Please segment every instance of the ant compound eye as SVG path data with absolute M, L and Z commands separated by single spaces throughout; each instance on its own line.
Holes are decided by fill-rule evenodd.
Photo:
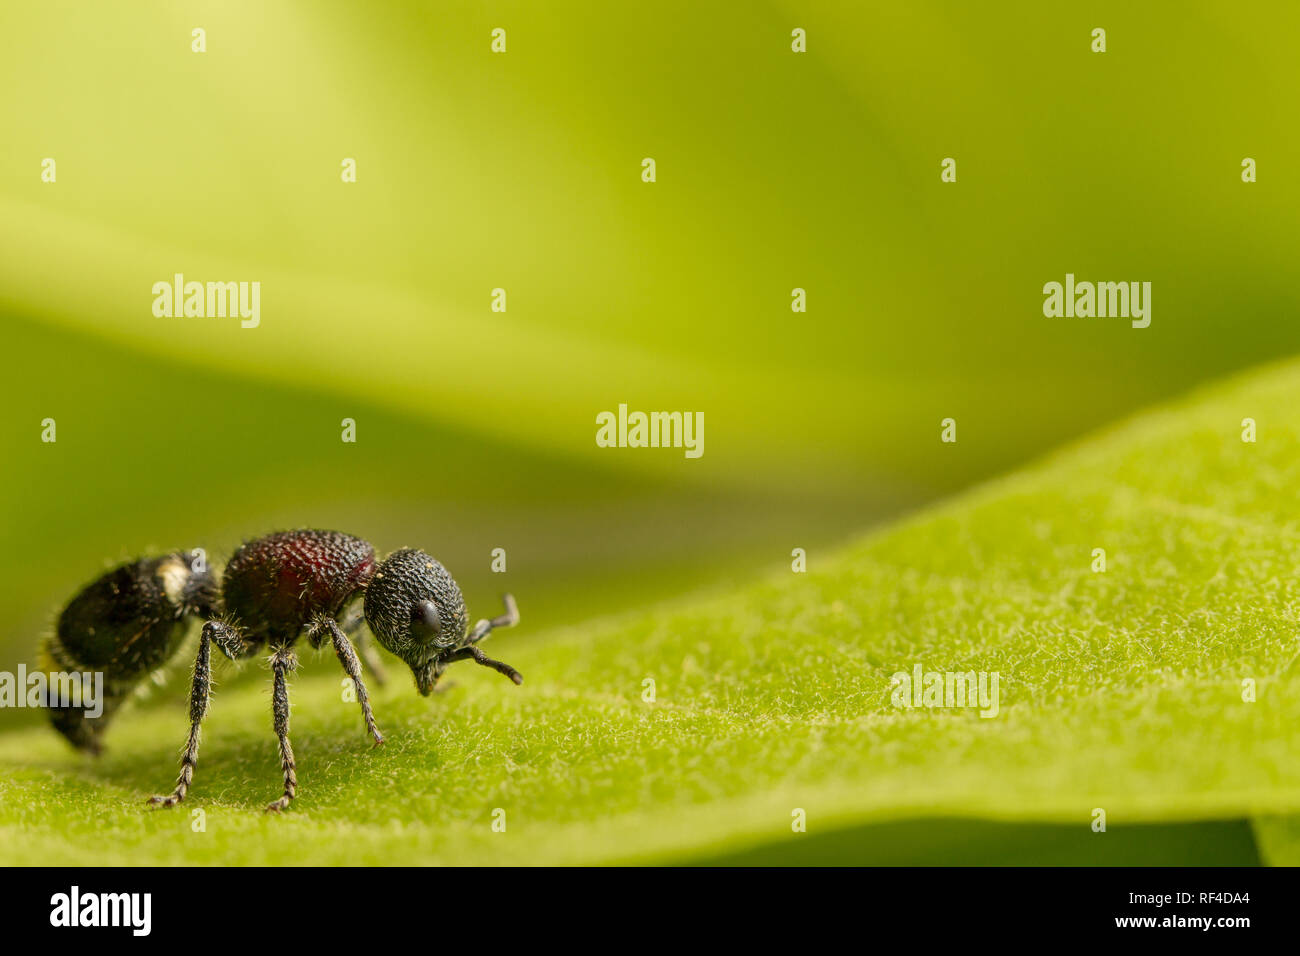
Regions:
M 378 565 L 366 588 L 364 607 L 366 620 L 379 643 L 414 667 L 447 649 L 463 644 L 468 627 L 468 615 L 461 592 L 452 577 L 442 565 L 426 553 L 416 549 L 404 549 L 394 553 Z
M 422 643 L 437 643 L 441 636 L 442 625 L 441 616 L 435 603 L 431 601 L 422 601 L 413 608 L 411 630 L 413 638 Z

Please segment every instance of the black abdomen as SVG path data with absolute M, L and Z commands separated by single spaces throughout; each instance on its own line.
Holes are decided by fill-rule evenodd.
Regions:
M 45 646 L 56 664 L 66 670 L 102 671 L 121 681 L 139 677 L 166 663 L 183 633 L 183 619 L 188 608 L 204 613 L 213 597 L 213 580 L 209 571 L 194 572 L 182 553 L 174 553 L 162 557 L 144 559 L 114 568 L 83 589 L 63 610 L 57 624 L 56 638 Z
M 184 554 L 178 552 L 155 558 L 143 559 L 111 569 L 76 595 L 61 613 L 55 631 L 42 644 L 42 669 L 67 674 L 102 675 L 103 714 L 93 717 L 88 707 L 50 701 L 50 715 L 54 726 L 78 748 L 97 752 L 99 738 L 112 715 L 143 677 L 165 663 L 173 654 L 185 635 L 187 614 L 210 614 L 216 599 L 214 578 L 208 570 L 194 571 Z

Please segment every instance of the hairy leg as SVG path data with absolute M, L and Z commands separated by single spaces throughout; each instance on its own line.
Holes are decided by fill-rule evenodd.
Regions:
M 286 676 L 297 667 L 296 655 L 286 645 L 276 649 L 271 659 L 273 674 L 273 724 L 277 735 L 284 782 L 283 796 L 268 805 L 267 811 L 282 811 L 295 798 L 297 785 L 295 760 L 288 736 L 290 711 Z
M 387 672 L 378 653 L 363 627 L 365 623 L 364 614 L 359 601 L 340 624 L 344 634 L 351 638 L 362 661 L 378 686 L 382 687 L 387 683 L 388 677 Z
M 337 656 L 346 674 L 352 680 L 368 733 L 373 739 L 376 746 L 383 744 L 384 739 L 377 726 L 368 697 L 368 693 L 362 678 L 360 663 L 354 647 L 338 623 L 331 617 L 322 615 L 309 625 L 309 635 L 316 644 L 322 643 L 326 633 L 330 638 Z
M 149 803 L 156 806 L 173 806 L 183 800 L 192 781 L 200 743 L 200 727 L 208 709 L 211 686 L 211 646 L 215 643 L 222 652 L 232 658 L 242 652 L 243 642 L 238 632 L 233 626 L 221 621 L 212 620 L 205 623 L 200 636 L 200 644 L 192 679 L 190 706 L 190 730 L 183 753 L 181 769 L 175 788 L 171 794 L 151 797 Z

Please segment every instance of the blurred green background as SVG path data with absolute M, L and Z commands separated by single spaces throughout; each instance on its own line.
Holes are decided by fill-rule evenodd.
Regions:
M 1203 380 L 1298 349 L 1294 248 L 1299 205 L 1295 51 L 1300 5 L 1206 3 L 656 3 L 48 2 L 21 0 L 0 6 L 0 317 L 4 324 L 0 669 L 27 659 L 58 606 L 111 562 L 152 550 L 203 545 L 220 561 L 245 537 L 300 524 L 341 528 L 389 548 L 424 546 L 457 574 L 475 617 L 493 611 L 507 586 L 519 596 L 527 632 L 745 578 L 883 519 L 1012 467 L 1046 449 Z M 1083 279 L 1152 281 L 1152 324 L 1042 317 L 1042 285 L 1069 272 Z M 704 411 L 705 454 L 596 448 L 595 415 L 618 407 Z M 236 319 L 154 318 L 151 286 L 179 271 L 191 279 L 262 282 L 261 327 L 246 331 Z M 958 419 L 958 444 L 939 443 L 939 421 Z M 508 550 L 508 574 L 489 573 L 492 548 Z M 1089 52 L 1092 28 L 1108 30 L 1108 52 Z M 792 288 L 807 289 L 808 313 L 790 312 Z M 940 183 L 942 158 L 957 159 L 957 183 Z M 790 52 L 792 28 L 807 30 L 808 53 Z M 1240 182 L 1245 156 L 1258 160 L 1259 182 Z M 357 159 L 358 183 L 340 182 L 343 158 Z M 342 418 L 357 420 L 357 443 L 340 442 Z M 495 287 L 508 290 L 508 313 L 489 310 Z M 494 27 L 507 29 L 507 53 L 490 52 Z M 40 442 L 45 417 L 57 419 L 58 443 Z M 43 158 L 57 160 L 57 184 L 40 181 Z M 192 28 L 206 29 L 207 53 L 191 53 Z M 657 160 L 657 183 L 641 182 L 642 158 Z

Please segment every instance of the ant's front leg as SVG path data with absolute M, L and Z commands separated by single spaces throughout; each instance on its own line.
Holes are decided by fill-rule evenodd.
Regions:
M 154 796 L 148 801 L 151 805 L 171 807 L 183 800 L 192 781 L 200 742 L 200 725 L 206 715 L 210 699 L 211 679 L 210 661 L 211 645 L 215 642 L 224 655 L 233 658 L 243 652 L 244 643 L 238 632 L 233 626 L 221 621 L 212 620 L 205 623 L 201 633 L 199 649 L 193 673 L 190 703 L 190 729 L 183 755 L 180 774 L 173 792 L 166 796 Z
M 376 684 L 382 688 L 387 682 L 387 672 L 371 640 L 361 628 L 365 622 L 363 610 L 358 602 L 352 612 L 347 615 L 340 625 L 345 635 L 351 638 L 362 661 L 370 672 Z
M 362 677 L 360 665 L 355 649 L 335 619 L 327 615 L 320 615 L 308 625 L 308 639 L 314 648 L 321 646 L 326 636 L 330 638 L 337 656 L 345 672 L 352 681 L 368 732 L 374 740 L 376 746 L 383 745 L 384 739 L 377 726 Z

